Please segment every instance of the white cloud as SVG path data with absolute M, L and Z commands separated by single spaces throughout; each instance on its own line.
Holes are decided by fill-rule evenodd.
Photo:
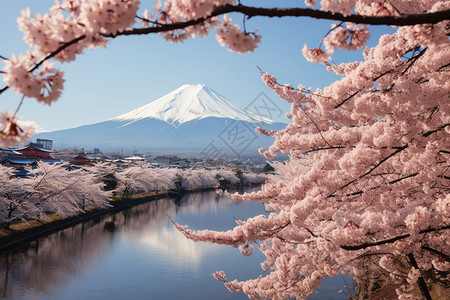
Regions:
M 23 129 L 28 128 L 26 127 L 33 126 L 34 128 L 34 134 L 38 134 L 43 132 L 47 132 L 47 130 L 43 129 L 39 124 L 34 121 L 24 120 L 18 120 L 18 125 Z

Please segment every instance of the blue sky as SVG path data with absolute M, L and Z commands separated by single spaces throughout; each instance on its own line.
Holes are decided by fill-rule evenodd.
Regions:
M 283 83 L 290 83 L 295 86 L 301 83 L 314 89 L 326 86 L 339 78 L 335 75 L 326 71 L 323 65 L 309 63 L 302 56 L 301 49 L 306 42 L 311 47 L 317 47 L 322 37 L 329 29 L 333 21 L 320 21 L 309 18 L 292 18 L 274 19 L 258 17 L 247 21 L 246 26 L 249 31 L 258 28 L 263 40 L 254 53 L 242 55 L 231 53 L 216 42 L 214 33 L 205 38 L 195 38 L 180 44 L 171 44 L 159 36 L 155 35 L 116 38 L 109 43 L 106 49 L 87 50 L 73 62 L 58 66 L 65 71 L 65 88 L 59 101 L 49 106 L 40 104 L 32 99 L 26 99 L 19 113 L 26 120 L 36 121 L 43 129 L 50 131 L 99 122 L 119 115 L 151 102 L 186 83 L 203 83 L 240 105 L 246 106 L 262 92 L 266 93 L 276 105 L 288 113 L 289 105 L 279 98 L 262 83 L 257 66 L 275 76 Z M 44 12 L 53 4 L 53 0 L 13 0 L 2 6 L 0 13 L 0 55 L 8 57 L 13 53 L 25 52 L 28 47 L 22 39 L 22 33 L 18 30 L 16 20 L 23 8 L 30 7 L 31 13 Z M 0 110 L 15 110 L 22 97 L 10 89 L 0 96 L 1 103 Z M 362 59 L 361 52 L 349 52 L 337 51 L 332 58 L 337 63 Z M 281 6 L 295 6 L 304 1 L 242 1 L 245 5 L 268 6 L 272 3 Z M 369 46 L 374 44 L 382 33 L 391 30 L 385 26 L 372 29 L 372 35 Z M 141 0 L 143 9 L 153 7 L 154 1 Z M 289 122 L 283 116 L 273 118 L 279 121 Z M 242 16 L 232 15 L 235 20 L 242 20 Z

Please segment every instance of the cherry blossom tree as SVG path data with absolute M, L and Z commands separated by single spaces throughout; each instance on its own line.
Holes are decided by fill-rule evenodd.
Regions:
M 179 174 L 183 177 L 182 186 L 185 189 L 197 188 L 208 187 L 216 187 L 219 183 L 214 173 L 209 170 L 195 170 L 189 169 Z
M 233 171 L 224 168 L 219 170 L 191 169 L 184 170 L 182 169 L 158 168 L 149 168 L 149 164 L 142 164 L 128 167 L 121 172 L 114 173 L 117 180 L 117 187 L 116 192 L 123 196 L 127 196 L 138 193 L 145 193 L 159 191 L 179 190 L 180 192 L 193 189 L 217 187 L 222 179 L 233 185 L 241 184 L 241 180 L 235 175 Z M 261 183 L 266 178 L 264 174 L 246 173 L 244 180 L 245 183 Z
M 141 192 L 149 192 L 146 188 L 146 169 L 140 166 L 132 166 L 125 169 L 121 172 L 117 173 L 116 177 L 118 178 L 118 185 L 117 190 L 122 196 L 126 196 Z
M 123 196 L 128 196 L 137 193 L 145 193 L 159 191 L 167 191 L 175 188 L 176 176 L 179 170 L 169 169 L 163 169 L 155 168 L 157 169 L 150 168 L 150 164 L 146 163 L 145 164 L 133 165 L 123 170 L 123 172 L 117 172 L 115 175 L 118 181 L 116 192 L 120 193 Z
M 2 166 L 0 166 L 0 224 L 4 224 L 7 229 L 13 221 L 21 221 L 26 220 L 27 217 L 34 214 L 37 210 L 37 208 L 33 202 L 28 200 L 28 194 L 24 187 L 24 181 L 14 176 L 13 169 Z
M 254 50 L 261 41 L 261 35 L 247 30 L 248 24 L 233 23 L 228 13 L 241 14 L 248 20 L 255 17 L 311 17 L 337 21 L 316 47 L 303 46 L 302 53 L 308 61 L 325 64 L 327 70 L 343 77 L 327 87 L 313 91 L 300 85 L 296 87 L 279 83 L 275 77 L 263 72 L 262 79 L 278 96 L 292 104 L 289 118 L 293 121 L 285 129 L 277 132 L 258 130 L 276 138 L 274 145 L 260 153 L 272 159 L 278 151 L 291 155 L 289 162 L 275 165 L 278 175 L 271 176 L 260 192 L 244 195 L 233 195 L 237 199 L 263 202 L 270 213 L 239 222 L 235 228 L 227 232 L 191 231 L 185 226 L 175 224 L 188 238 L 239 247 L 244 255 L 251 255 L 255 243 L 267 258 L 262 264 L 263 273 L 258 278 L 245 281 L 228 281 L 222 271 L 213 275 L 223 281 L 231 291 L 243 292 L 254 298 L 306 298 L 318 287 L 321 279 L 338 274 L 350 274 L 356 279 L 379 274 L 398 283 L 397 293 L 402 300 L 414 297 L 417 288 L 426 299 L 431 299 L 430 290 L 440 285 L 448 286 L 450 209 L 448 156 L 450 152 L 449 79 L 450 54 L 448 41 L 450 12 L 450 0 L 405 1 L 395 0 L 322 0 L 318 8 L 265 8 L 249 6 L 234 0 L 174 0 L 158 1 L 154 9 L 138 15 L 140 0 L 66 0 L 56 2 L 47 14 L 32 16 L 29 10 L 24 10 L 17 21 L 30 47 L 29 53 L 13 55 L 5 60 L 3 79 L 6 85 L 0 93 L 11 87 L 17 93 L 48 105 L 58 99 L 63 88 L 63 73 L 55 67 L 54 61 L 65 62 L 73 61 L 85 48 L 105 47 L 110 40 L 122 36 L 157 33 L 170 42 L 179 42 L 197 36 L 205 36 L 215 29 L 218 42 L 233 52 L 244 53 Z M 0 116 L 1 144 L 8 145 L 22 141 L 32 133 L 28 130 L 24 132 L 18 127 L 16 114 L 5 112 Z M 337 49 L 350 50 L 363 49 L 363 61 L 333 65 L 329 61 Z M 390 25 L 398 27 L 395 33 L 382 36 L 376 46 L 371 49 L 364 47 L 371 31 L 367 25 Z M 306 0 L 306 5 L 316 7 L 316 1 Z
M 274 158 L 277 152 L 290 153 L 290 162 L 275 165 L 279 176 L 272 176 L 259 193 L 233 196 L 237 199 L 263 202 L 270 213 L 267 217 L 262 215 L 242 221 L 233 229 L 227 232 L 191 231 L 185 226 L 175 224 L 188 238 L 239 247 L 244 255 L 251 254 L 255 243 L 267 258 L 262 264 L 263 274 L 258 278 L 246 281 L 228 281 L 223 272 L 214 273 L 216 278 L 225 282 L 230 291 L 247 293 L 251 298 L 269 298 L 282 299 L 292 297 L 306 298 L 318 287 L 321 279 L 338 274 L 350 274 L 358 281 L 381 275 L 396 282 L 399 299 L 416 298 L 415 290 L 419 288 L 424 298 L 431 299 L 430 290 L 440 285 L 448 287 L 450 208 L 448 157 L 450 153 L 449 74 L 450 55 L 448 37 L 449 21 L 433 25 L 429 24 L 401 27 L 394 34 L 381 36 L 377 47 L 364 49 L 364 61 L 332 65 L 327 62 L 335 48 L 350 49 L 362 47 L 367 36 L 366 28 L 351 24 L 344 28 L 342 23 L 333 26 L 331 32 L 323 40 L 326 50 L 302 48 L 305 58 L 313 62 L 324 62 L 328 70 L 343 77 L 324 89 L 312 91 L 300 85 L 295 88 L 287 84 L 280 84 L 274 76 L 263 72 L 262 79 L 278 96 L 292 104 L 288 117 L 293 121 L 283 131 L 271 132 L 260 129 L 261 133 L 274 136 L 277 141 L 268 149 L 259 151 L 268 158 Z M 389 2 L 379 1 L 370 5 L 359 0 L 355 11 L 367 14 L 378 14 L 381 6 Z M 422 3 L 421 10 L 434 11 L 449 7 L 449 2 Z M 394 11 L 384 10 L 383 14 L 393 15 L 398 12 L 412 12 L 415 7 L 397 4 Z M 353 1 L 333 1 L 349 3 Z
M 64 165 L 52 165 L 45 163 L 38 163 L 37 168 L 30 170 L 29 178 L 20 178 L 13 176 L 13 169 L 1 166 L 0 189 L 0 224 L 5 223 L 7 228 L 13 222 L 24 221 L 33 219 L 44 220 L 48 220 L 48 214 L 55 214 L 61 217 L 65 217 L 86 211 L 87 208 L 103 208 L 108 206 L 110 193 L 103 190 L 103 183 L 99 182 L 95 182 L 94 174 L 82 170 L 76 171 L 67 171 Z
M 101 189 L 108 191 L 114 191 L 117 187 L 118 180 L 116 176 L 116 170 L 115 166 L 109 163 L 100 161 L 93 166 L 83 166 L 87 171 L 93 175 L 93 182 L 98 183 L 102 182 L 104 185 Z
M 121 36 L 138 35 L 157 33 L 170 42 L 181 42 L 189 38 L 206 36 L 215 29 L 217 41 L 232 52 L 243 53 L 254 51 L 260 42 L 262 36 L 255 31 L 249 31 L 244 21 L 257 16 L 270 17 L 308 17 L 340 21 L 331 28 L 323 41 L 325 52 L 321 47 L 310 49 L 305 45 L 302 52 L 309 61 L 324 62 L 329 60 L 334 50 L 339 48 L 351 50 L 361 48 L 369 36 L 367 24 L 405 26 L 404 33 L 426 38 L 430 32 L 436 38 L 444 39 L 445 25 L 450 13 L 447 2 L 432 0 L 407 2 L 396 0 L 379 0 L 375 1 L 361 0 L 322 0 L 319 8 L 296 7 L 292 8 L 270 8 L 247 6 L 236 0 L 167 0 L 163 3 L 159 0 L 150 12 L 146 9 L 138 15 L 141 2 L 137 0 L 56 0 L 47 13 L 33 16 L 28 8 L 23 10 L 17 20 L 19 27 L 24 33 L 24 39 L 29 45 L 30 49 L 27 53 L 13 54 L 9 58 L 0 55 L 0 59 L 4 59 L 3 79 L 5 86 L 0 88 L 0 94 L 10 88 L 24 97 L 34 98 L 41 103 L 49 105 L 60 98 L 64 83 L 64 72 L 56 68 L 55 62 L 65 63 L 72 61 L 87 48 L 106 47 L 110 40 Z M 32 133 L 32 128 L 22 130 L 17 124 L 19 117 L 10 112 L 0 112 L 0 146 L 8 146 L 24 142 Z M 242 26 L 232 21 L 229 13 L 241 14 L 245 16 Z M 316 1 L 306 0 L 305 5 L 315 7 Z

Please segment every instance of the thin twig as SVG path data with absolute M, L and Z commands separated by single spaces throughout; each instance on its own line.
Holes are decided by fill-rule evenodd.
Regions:
M 336 29 L 336 28 L 341 27 L 341 26 L 343 23 L 343 21 L 341 21 L 341 22 L 333 27 L 324 35 L 319 44 L 319 47 L 318 48 L 320 49 L 322 44 L 324 40 L 330 33 Z
M 14 118 L 17 114 L 21 107 L 23 103 L 23 101 L 25 97 L 26 96 L 22 96 L 22 97 L 17 108 L 16 109 L 15 113 L 14 113 L 13 118 L 14 120 Z
M 320 135 L 323 140 L 329 147 L 333 147 L 324 137 L 321 130 L 320 129 L 316 123 L 303 108 L 301 105 L 299 106 L 298 106 L 302 111 L 314 125 L 318 131 Z

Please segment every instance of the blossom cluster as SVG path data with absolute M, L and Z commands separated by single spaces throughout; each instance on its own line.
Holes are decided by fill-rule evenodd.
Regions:
M 226 280 L 225 284 L 230 291 L 247 293 L 251 298 L 266 298 L 283 299 L 293 297 L 306 298 L 318 288 L 321 279 L 338 274 L 350 274 L 358 281 L 370 281 L 375 275 L 380 282 L 395 282 L 399 299 L 410 299 L 417 295 L 420 276 L 431 286 L 433 280 L 447 282 L 450 265 L 447 261 L 450 237 L 450 197 L 448 193 L 450 129 L 450 111 L 448 105 L 450 86 L 448 78 L 450 59 L 447 21 L 433 25 L 419 25 L 402 27 L 392 34 L 382 36 L 375 47 L 363 49 L 363 61 L 326 66 L 328 70 L 339 75 L 341 79 L 324 88 L 312 91 L 300 85 L 295 88 L 288 84 L 280 84 L 275 76 L 263 72 L 262 79 L 278 96 L 292 104 L 288 116 L 293 122 L 278 132 L 259 130 L 276 138 L 275 143 L 268 149 L 261 149 L 261 153 L 272 160 L 279 152 L 290 154 L 289 162 L 275 164 L 277 175 L 272 176 L 259 192 L 232 196 L 237 200 L 264 202 L 269 216 L 258 216 L 237 222 L 237 226 L 227 232 L 193 231 L 184 225 L 178 229 L 191 239 L 239 247 L 245 255 L 250 244 L 256 244 L 266 257 L 261 266 L 266 275 L 246 281 Z M 323 40 L 327 50 L 339 48 L 349 50 L 362 47 L 368 36 L 366 28 L 351 24 L 334 31 Z M 321 63 L 327 60 L 329 53 L 318 49 L 310 50 L 305 47 L 304 55 Z M 419 5 L 421 9 L 432 10 L 448 8 L 443 2 L 424 1 Z M 226 275 L 221 272 L 216 278 L 223 281 Z M 352 42 L 352 32 L 356 30 L 356 42 Z M 404 7 L 390 1 L 398 10 Z M 420 12 L 408 7 L 408 13 Z M 374 1 L 374 8 L 384 1 Z M 369 6 L 368 1 L 358 1 L 360 6 L 365 3 Z M 335 3 L 353 1 L 331 1 Z
M 257 278 L 244 281 L 228 280 L 222 271 L 213 276 L 224 281 L 229 291 L 246 293 L 252 298 L 306 298 L 318 288 L 321 279 L 339 274 L 350 274 L 358 281 L 384 276 L 398 285 L 397 293 L 401 299 L 409 299 L 421 280 L 429 283 L 431 279 L 447 283 L 450 266 L 448 262 L 450 201 L 448 190 L 450 141 L 449 76 L 450 55 L 448 38 L 449 20 L 434 24 L 421 24 L 400 27 L 395 33 L 381 36 L 377 45 L 371 48 L 364 47 L 370 34 L 366 26 L 346 23 L 334 24 L 317 48 L 310 49 L 305 45 L 301 51 L 307 60 L 325 64 L 329 70 L 342 78 L 315 92 L 300 85 L 296 89 L 288 84 L 279 84 L 275 76 L 263 74 L 262 79 L 279 97 L 291 103 L 291 111 L 286 115 L 293 121 L 284 129 L 276 132 L 259 129 L 262 133 L 276 137 L 271 148 L 259 151 L 268 158 L 274 158 L 280 152 L 290 154 L 290 161 L 275 165 L 278 174 L 271 177 L 258 193 L 233 196 L 237 199 L 263 202 L 270 214 L 237 221 L 237 226 L 226 232 L 192 231 L 186 226 L 175 224 L 191 240 L 224 244 L 239 248 L 244 255 L 252 255 L 255 243 L 266 258 L 261 265 L 264 273 Z M 33 17 L 25 9 L 17 21 L 32 51 L 5 60 L 4 81 L 17 92 L 47 104 L 59 98 L 63 85 L 62 73 L 46 60 L 53 58 L 61 62 L 71 61 L 86 48 L 104 47 L 108 39 L 134 26 L 140 1 L 136 0 L 60 0 L 46 14 Z M 222 23 L 212 12 L 224 5 L 239 5 L 239 1 L 223 0 L 166 0 L 163 5 L 158 1 L 152 13 L 145 12 L 139 19 L 143 27 L 157 28 L 165 39 L 174 42 L 208 34 L 215 28 L 218 43 L 239 54 L 253 51 L 260 42 L 261 36 L 243 30 L 226 15 Z M 344 15 L 393 16 L 428 13 L 450 9 L 450 0 L 407 1 L 395 0 L 320 0 L 320 9 Z M 148 171 L 143 168 L 127 170 L 120 174 L 119 192 L 124 193 L 154 189 L 148 182 L 141 179 Z M 217 183 L 220 179 L 193 172 L 185 177 L 174 172 L 173 179 L 160 184 L 186 188 Z M 27 136 L 17 126 L 17 118 L 9 113 L 1 116 L 1 144 L 7 144 Z M 336 49 L 351 50 L 363 48 L 363 60 L 333 65 L 328 62 Z M 317 2 L 307 0 L 305 5 L 314 6 Z M 184 21 L 194 25 L 182 26 Z
M 249 52 L 253 52 L 257 45 L 261 41 L 261 36 L 254 33 L 250 34 L 251 33 L 242 32 L 237 24 L 231 25 L 231 19 L 225 15 L 224 18 L 224 22 L 222 22 L 220 27 L 217 30 L 216 38 L 219 43 L 223 46 L 227 46 L 230 51 L 242 54 Z
M 17 92 L 21 94 L 25 97 L 34 97 L 39 102 L 50 105 L 51 103 L 59 98 L 63 88 L 64 79 L 63 78 L 63 72 L 54 68 L 54 64 L 47 61 L 43 62 L 42 67 L 37 70 L 36 75 L 28 71 L 31 69 L 32 63 L 31 57 L 20 53 L 19 58 L 14 55 L 7 61 L 6 60 L 4 69 L 5 73 L 4 77 L 4 81 Z
M 2 142 L 2 145 L 9 146 L 24 143 L 27 139 L 31 138 L 31 135 L 33 131 L 33 127 L 28 127 L 24 130 L 22 130 L 18 123 L 19 118 L 13 115 L 9 110 L 5 112 L 0 112 L 0 138 Z
M 63 89 L 64 79 L 64 72 L 57 69 L 53 63 L 47 61 L 52 58 L 60 62 L 68 62 L 72 61 L 87 48 L 105 47 L 110 38 L 125 30 L 130 29 L 136 23 L 138 10 L 141 4 L 139 0 L 55 0 L 55 4 L 44 14 L 39 13 L 32 16 L 29 8 L 23 9 L 17 20 L 20 29 L 24 34 L 23 40 L 28 43 L 30 50 L 23 54 L 12 54 L 11 58 L 5 60 L 3 72 L 3 80 L 8 87 L 25 97 L 33 98 L 45 104 L 50 104 L 60 98 Z M 164 38 L 172 42 L 178 42 L 197 36 L 206 36 L 215 27 L 217 31 L 217 39 L 221 45 L 228 47 L 231 52 L 244 53 L 254 50 L 262 37 L 253 33 L 241 31 L 238 25 L 232 25 L 230 18 L 225 17 L 224 22 L 220 23 L 217 17 L 209 16 L 215 8 L 223 6 L 236 4 L 236 0 L 204 0 L 200 1 L 184 0 L 168 0 L 162 5 L 158 0 L 150 17 L 146 9 L 140 18 L 141 27 L 158 26 L 180 23 L 204 18 L 204 21 L 198 24 L 174 30 L 167 30 L 160 33 Z M 4 146 L 9 143 L 2 134 L 0 138 L 0 144 Z
M 145 193 L 157 191 L 166 191 L 174 189 L 179 189 L 188 190 L 196 188 L 213 187 L 218 187 L 224 183 L 233 185 L 242 183 L 247 184 L 260 183 L 264 182 L 266 178 L 265 174 L 248 173 L 244 174 L 240 177 L 236 176 L 235 172 L 224 168 L 216 170 L 195 170 L 189 169 L 185 170 L 173 169 L 158 169 L 149 168 L 149 164 L 141 164 L 143 165 L 133 166 L 126 169 L 122 172 L 115 173 L 118 183 L 116 192 L 120 194 L 127 195 L 137 193 Z M 104 173 L 112 172 L 108 168 L 104 168 Z M 98 165 L 94 168 L 98 169 L 102 166 Z
M 135 22 L 135 18 L 140 2 L 136 0 L 117 1 L 103 0 L 92 1 L 84 0 L 77 0 L 73 1 L 55 1 L 55 5 L 45 14 L 38 14 L 32 18 L 29 8 L 23 10 L 17 20 L 20 30 L 24 32 L 24 40 L 29 44 L 31 51 L 17 56 L 13 54 L 11 58 L 5 61 L 4 76 L 5 83 L 19 93 L 26 97 L 35 98 L 39 101 L 48 104 L 59 99 L 63 86 L 63 72 L 54 68 L 54 64 L 47 62 L 48 57 L 52 56 L 60 62 L 67 62 L 72 61 L 86 48 L 104 47 L 107 41 L 103 35 L 118 33 L 118 31 L 127 29 Z M 33 74 L 34 68 L 36 75 Z

